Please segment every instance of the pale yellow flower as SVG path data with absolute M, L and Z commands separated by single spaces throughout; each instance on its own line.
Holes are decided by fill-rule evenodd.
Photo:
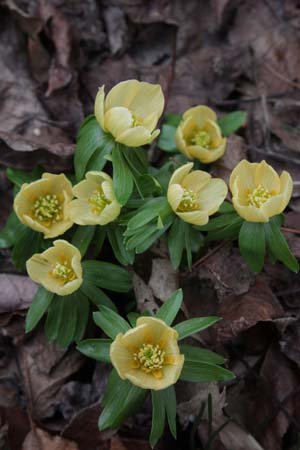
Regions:
M 151 317 L 140 317 L 137 321 L 136 327 L 123 334 L 119 333 L 113 342 L 110 347 L 110 358 L 120 377 L 128 380 L 136 386 L 146 389 L 160 390 L 176 383 L 181 373 L 184 361 L 184 355 L 181 356 L 177 341 L 178 337 L 177 331 L 165 324 L 162 320 Z
M 167 199 L 173 210 L 180 218 L 186 222 L 196 225 L 204 225 L 209 221 L 209 216 L 217 212 L 220 206 L 223 202 L 227 194 L 228 189 L 226 184 L 222 179 L 212 178 L 210 174 L 204 171 L 199 170 L 191 171 L 194 163 L 188 163 L 175 170 L 170 180 L 167 193 Z
M 230 179 L 230 187 L 232 194 L 232 198 L 233 206 L 241 217 L 250 222 L 268 222 L 270 218 L 283 212 L 288 204 L 292 194 L 293 186 L 292 178 L 288 172 L 283 171 L 280 177 L 273 168 L 264 161 L 257 163 L 251 163 L 246 160 L 242 160 L 235 168 L 232 173 Z
M 18 217 L 22 223 L 37 231 L 44 233 L 44 238 L 52 238 L 62 234 L 74 224 L 66 214 L 66 207 L 73 197 L 71 184 L 64 174 L 56 175 L 48 173 L 44 173 L 41 179 L 28 184 L 23 184 L 20 191 L 16 196 L 14 202 L 14 209 Z
M 39 254 L 35 254 L 27 261 L 26 266 L 28 274 L 33 281 L 40 284 L 49 291 L 61 296 L 69 295 L 78 289 L 82 283 L 82 276 L 81 255 L 79 250 L 74 246 L 64 240 L 56 240 L 53 244 L 54 246 Z
M 179 150 L 189 159 L 196 159 L 203 163 L 212 163 L 224 155 L 227 140 L 222 135 L 221 130 L 217 122 L 217 116 L 213 110 L 205 106 L 200 105 L 189 109 L 183 114 L 183 118 L 176 131 L 176 143 Z
M 104 172 L 96 171 L 91 171 L 85 174 L 86 179 L 82 181 L 73 187 L 73 195 L 78 198 L 71 201 L 67 208 L 67 213 L 73 222 L 79 225 L 105 225 L 115 220 L 120 213 L 121 207 L 116 199 L 114 191 L 112 178 Z
M 113 87 L 105 98 L 104 85 L 99 90 L 95 102 L 95 115 L 98 122 L 103 130 L 112 134 L 116 141 L 131 147 L 138 147 L 150 143 L 158 136 L 160 132 L 156 127 L 159 119 L 162 114 L 164 106 L 164 97 L 161 86 L 135 80 L 129 80 L 120 83 Z

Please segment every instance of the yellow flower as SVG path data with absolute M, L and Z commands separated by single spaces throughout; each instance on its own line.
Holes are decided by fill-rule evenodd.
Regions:
M 268 222 L 270 218 L 283 212 L 288 204 L 292 194 L 293 186 L 292 178 L 288 172 L 283 171 L 280 177 L 273 168 L 264 161 L 257 163 L 251 163 L 246 160 L 242 160 L 235 168 L 232 173 L 230 179 L 230 187 L 232 194 L 232 198 L 233 206 L 241 217 L 250 222 Z
M 184 355 L 181 356 L 177 341 L 178 337 L 177 331 L 166 325 L 162 320 L 151 317 L 140 317 L 137 321 L 136 327 L 123 334 L 119 333 L 113 342 L 110 347 L 110 358 L 120 377 L 128 380 L 135 385 L 142 388 L 147 389 L 159 390 L 164 389 L 173 384 L 178 380 L 184 363 Z
M 73 195 L 78 198 L 70 202 L 67 208 L 67 213 L 73 222 L 79 225 L 105 225 L 116 219 L 120 213 L 121 208 L 115 197 L 112 180 L 110 176 L 103 172 L 95 171 L 86 172 L 86 179 L 82 181 L 73 187 Z
M 217 116 L 213 110 L 205 106 L 200 105 L 189 109 L 183 114 L 183 119 L 176 131 L 176 143 L 179 150 L 189 159 L 196 159 L 203 163 L 210 163 L 222 157 L 225 151 L 226 143 L 226 138 L 222 137 L 221 130 L 217 123 Z
M 190 172 L 194 163 L 188 163 L 175 170 L 169 182 L 167 197 L 169 203 L 176 214 L 184 221 L 196 225 L 204 225 L 209 221 L 209 216 L 217 212 L 225 198 L 228 190 L 226 184 L 223 180 L 214 178 L 205 171 L 197 170 Z
M 95 102 L 95 115 L 98 122 L 103 130 L 112 134 L 116 141 L 131 147 L 138 147 L 150 143 L 159 135 L 160 131 L 155 128 L 163 111 L 164 105 L 164 96 L 160 86 L 134 80 L 129 80 L 120 83 L 113 87 L 105 98 L 104 85 L 99 90 Z
M 28 274 L 33 281 L 40 284 L 49 291 L 62 296 L 71 294 L 79 288 L 82 283 L 82 276 L 81 255 L 78 249 L 66 241 L 64 240 L 57 240 L 53 242 L 54 246 L 39 254 L 35 254 L 27 261 L 26 266 Z
M 18 217 L 22 223 L 37 231 L 44 233 L 44 238 L 52 238 L 62 234 L 74 224 L 66 214 L 66 207 L 73 197 L 72 190 L 72 186 L 64 174 L 56 175 L 48 173 L 44 173 L 41 179 L 28 184 L 23 184 L 20 191 L 16 196 L 14 202 L 14 209 Z

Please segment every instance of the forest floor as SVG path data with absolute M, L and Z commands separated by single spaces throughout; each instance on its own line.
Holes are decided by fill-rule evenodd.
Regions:
M 105 84 L 107 90 L 120 81 L 133 78 L 161 84 L 167 100 L 166 111 L 181 113 L 193 105 L 207 104 L 221 114 L 241 109 L 248 113 L 246 127 L 230 138 L 225 156 L 213 166 L 213 174 L 227 179 L 232 169 L 243 158 L 253 161 L 267 160 L 276 170 L 288 170 L 296 183 L 284 226 L 285 234 L 294 255 L 300 254 L 300 4 L 298 0 L 129 0 L 0 0 L 0 158 L 1 226 L 5 223 L 12 206 L 12 186 L 6 177 L 6 168 L 31 169 L 38 165 L 55 172 L 72 170 L 75 136 L 84 117 L 92 112 L 95 95 L 99 86 Z M 203 345 L 222 354 L 227 360 L 227 367 L 236 374 L 236 379 L 224 386 L 215 384 L 177 385 L 179 437 L 175 442 L 167 431 L 156 449 L 243 450 L 300 450 L 300 278 L 279 264 L 266 263 L 262 274 L 253 275 L 246 266 L 233 242 L 226 241 L 211 249 L 207 256 L 196 259 L 191 272 L 171 270 L 163 244 L 135 262 L 135 292 L 139 309 L 143 310 L 149 301 L 158 304 L 180 285 L 184 291 L 186 316 L 217 315 L 224 319 L 198 337 Z M 41 327 L 29 335 L 25 335 L 23 319 L 37 287 L 28 278 L 14 269 L 9 249 L 0 252 L 0 449 L 12 450 L 147 450 L 151 418 L 150 403 L 118 430 L 98 431 L 99 400 L 103 394 L 108 372 L 106 364 L 96 364 L 71 348 L 63 350 L 47 342 Z M 212 398 L 213 430 L 225 425 L 210 444 L 207 414 L 198 415 L 210 392 Z

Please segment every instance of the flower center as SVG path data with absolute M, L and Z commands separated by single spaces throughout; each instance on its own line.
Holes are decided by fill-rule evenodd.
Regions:
M 143 344 L 141 348 L 140 348 L 138 352 L 134 353 L 133 357 L 135 362 L 138 363 L 139 367 L 144 371 L 148 373 L 156 372 L 160 370 L 164 366 L 165 353 L 160 347 L 159 345 L 149 344 Z
M 97 188 L 89 198 L 88 201 L 91 206 L 91 212 L 92 212 L 99 215 L 107 205 L 111 203 L 111 201 L 107 199 L 105 195 L 101 186 L 98 186 Z
M 57 222 L 62 220 L 63 216 L 62 211 L 62 203 L 60 200 L 58 195 L 54 194 L 48 194 L 43 196 L 39 196 L 35 201 L 32 208 L 33 212 L 34 218 L 41 222 L 47 227 L 51 226 L 53 222 Z
M 137 115 L 131 111 L 132 119 L 132 127 L 134 127 L 139 126 L 143 124 L 143 120 L 142 117 L 141 117 Z
M 193 190 L 189 189 L 184 189 L 184 191 L 182 199 L 177 209 L 178 212 L 186 212 L 193 211 L 199 209 L 199 205 L 197 201 L 197 196 L 195 192 Z
M 68 282 L 72 281 L 76 279 L 76 276 L 73 270 L 68 263 L 66 259 L 63 263 L 58 263 L 60 262 L 55 263 L 54 267 L 52 271 L 52 275 L 56 278 L 58 278 L 61 283 L 64 284 Z
M 205 131 L 203 130 L 197 131 L 194 135 L 191 140 L 192 144 L 201 146 L 206 148 L 210 148 L 211 146 L 211 138 L 209 134 Z
M 254 190 L 247 195 L 247 205 L 251 205 L 256 207 L 258 208 L 268 200 L 273 194 L 269 191 L 264 188 L 260 185 L 258 185 Z

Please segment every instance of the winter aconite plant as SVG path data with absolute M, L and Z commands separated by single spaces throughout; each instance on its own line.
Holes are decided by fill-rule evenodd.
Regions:
M 151 392 L 153 412 L 150 442 L 153 447 L 163 432 L 166 416 L 172 433 L 176 437 L 176 399 L 174 386 L 178 380 L 197 382 L 224 381 L 232 379 L 233 373 L 219 366 L 225 362 L 222 357 L 208 350 L 181 344 L 181 340 L 214 324 L 220 318 L 212 317 L 195 318 L 172 325 L 182 303 L 182 293 L 178 290 L 165 302 L 154 317 L 148 311 L 130 312 L 128 322 L 118 314 L 116 305 L 109 296 L 121 303 L 125 293 L 130 293 L 130 308 L 134 308 L 132 269 L 137 254 L 143 254 L 159 241 L 164 242 L 172 268 L 192 268 L 193 262 L 204 255 L 216 241 L 232 240 L 252 271 L 261 272 L 266 256 L 273 262 L 279 261 L 296 273 L 300 264 L 290 250 L 281 229 L 284 219 L 283 213 L 291 198 L 293 183 L 289 173 L 283 172 L 280 176 L 265 161 L 257 162 L 240 161 L 231 173 L 229 195 L 226 181 L 214 176 L 213 163 L 227 152 L 227 137 L 246 123 L 245 113 L 238 111 L 220 117 L 206 105 L 195 105 L 182 114 L 166 114 L 160 132 L 160 122 L 164 107 L 164 97 L 161 86 L 129 79 L 118 84 L 105 94 L 104 86 L 100 87 L 95 99 L 94 114 L 87 117 L 79 129 L 74 157 L 74 173 L 50 174 L 38 166 L 31 172 L 8 169 L 7 176 L 14 185 L 14 209 L 0 235 L 0 246 L 12 248 L 12 260 L 17 270 L 25 271 L 39 286 L 26 317 L 26 332 L 32 331 L 46 314 L 44 325 L 47 338 L 64 348 L 76 341 L 79 350 L 86 355 L 113 364 L 99 422 L 99 428 L 117 427 L 144 402 L 147 392 Z M 88 324 L 91 309 L 94 311 L 94 321 L 110 339 L 85 339 Z M 157 136 L 157 153 L 153 153 Z M 151 153 L 146 147 L 151 143 Z

